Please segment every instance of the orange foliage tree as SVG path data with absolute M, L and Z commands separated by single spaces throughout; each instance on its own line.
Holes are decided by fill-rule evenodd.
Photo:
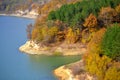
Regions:
M 86 18 L 84 23 L 83 26 L 87 28 L 86 29 L 82 31 L 82 42 L 84 43 L 89 42 L 96 31 L 98 27 L 96 26 L 98 26 L 98 22 L 96 16 L 95 17 L 92 13 L 87 17 L 89 18 Z
M 98 24 L 96 16 L 95 16 L 91 13 L 88 18 L 85 19 L 85 23 L 82 25 L 86 27 L 91 31 L 94 29 L 95 29 L 95 28 L 97 25 Z
M 106 31 L 106 30 L 107 29 L 103 28 L 101 29 L 95 33 L 93 37 L 89 43 L 88 43 L 87 47 L 87 51 L 90 53 L 96 53 L 100 52 L 101 49 L 100 48 L 101 43 L 103 36 Z

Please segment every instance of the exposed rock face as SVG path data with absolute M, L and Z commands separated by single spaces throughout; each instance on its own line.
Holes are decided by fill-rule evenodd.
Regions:
M 91 76 L 88 72 L 85 71 L 85 67 L 83 61 L 84 60 L 82 60 L 78 61 L 78 62 L 67 65 L 60 67 L 54 71 L 54 73 L 59 79 L 60 80 L 97 80 L 96 77 Z
M 30 54 L 41 54 L 52 55 L 47 51 L 47 47 L 43 46 L 45 47 L 40 47 L 39 45 L 32 41 L 28 41 L 18 49 L 22 52 L 24 52 Z
M 37 44 L 33 41 L 27 41 L 24 45 L 19 48 L 20 51 L 25 53 L 32 54 L 37 54 L 52 55 L 62 55 L 66 56 L 71 55 L 80 55 L 86 52 L 86 49 L 83 45 L 79 44 L 70 44 L 72 45 L 64 44 L 65 43 L 55 46 L 51 46 L 53 47 L 49 46 L 42 45 L 38 44 L 40 45 Z
M 63 66 L 59 68 L 54 71 L 55 75 L 60 79 L 58 80 L 71 80 L 72 78 L 71 71 L 69 69 L 65 69 L 65 67 Z
M 38 14 L 37 10 L 34 9 L 30 11 L 28 9 L 24 11 L 20 10 L 14 11 L 16 12 L 10 15 L 13 16 L 11 15 L 15 16 L 18 16 L 23 17 L 36 19 L 37 18 L 39 14 Z

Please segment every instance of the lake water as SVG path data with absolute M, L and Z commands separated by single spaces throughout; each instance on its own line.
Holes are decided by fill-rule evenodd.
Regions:
M 18 49 L 21 45 L 25 43 L 27 39 L 26 36 L 26 26 L 31 23 L 34 23 L 34 20 L 30 19 L 22 18 L 13 17 L 5 16 L 0 16 L 0 80 L 56 80 L 58 79 L 54 76 L 52 71 L 58 67 L 62 65 L 77 61 L 78 60 L 80 59 L 80 56 L 71 56 L 67 57 L 57 56 L 46 56 L 30 55 L 21 53 Z

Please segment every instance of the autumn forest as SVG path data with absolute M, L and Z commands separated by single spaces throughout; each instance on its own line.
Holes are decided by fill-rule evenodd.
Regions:
M 15 8 L 15 5 L 13 6 L 14 8 L 12 9 L 20 9 L 18 8 L 24 9 L 29 8 L 30 5 L 31 7 L 32 8 L 37 9 L 39 15 L 38 16 L 34 24 L 29 24 L 26 29 L 28 41 L 32 41 L 36 43 L 37 44 L 41 44 L 45 46 L 53 47 L 54 46 L 58 46 L 61 44 L 73 44 L 71 45 L 78 43 L 83 44 L 87 46 L 87 50 L 86 53 L 82 54 L 82 59 L 85 65 L 85 69 L 88 73 L 97 78 L 94 80 L 120 80 L 120 0 L 49 0 L 47 1 L 43 4 L 39 5 L 40 3 L 41 2 L 37 3 L 35 2 L 40 0 L 28 0 L 28 4 L 24 4 L 24 8 L 21 2 L 21 4 Z M 6 9 L 7 10 L 11 10 L 11 7 L 10 9 L 8 5 Z M 5 7 L 3 6 L 4 7 L 0 7 L 2 9 Z
M 98 80 L 119 80 L 120 78 L 120 51 L 120 1 L 118 0 L 87 0 L 79 1 L 79 0 L 68 2 L 64 2 L 67 0 L 51 0 L 50 2 L 46 4 L 41 8 L 39 8 L 39 14 L 44 16 L 37 17 L 36 22 L 34 25 L 29 25 L 27 29 L 28 33 L 28 38 L 37 42 L 35 43 L 41 43 L 41 42 L 45 45 L 49 45 L 59 43 L 64 43 L 71 44 L 78 43 L 82 43 L 87 45 L 87 50 L 86 54 L 83 55 L 83 59 L 86 66 L 86 71 L 95 76 L 97 76 Z M 29 29 L 33 28 L 32 29 L 32 30 Z

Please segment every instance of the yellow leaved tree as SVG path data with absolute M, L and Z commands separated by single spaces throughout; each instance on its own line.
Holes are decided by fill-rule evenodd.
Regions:
M 73 29 L 69 27 L 66 34 L 66 42 L 69 44 L 74 43 L 79 39 L 79 35 L 80 33 L 79 29 L 78 29 L 74 31 L 73 30 Z

